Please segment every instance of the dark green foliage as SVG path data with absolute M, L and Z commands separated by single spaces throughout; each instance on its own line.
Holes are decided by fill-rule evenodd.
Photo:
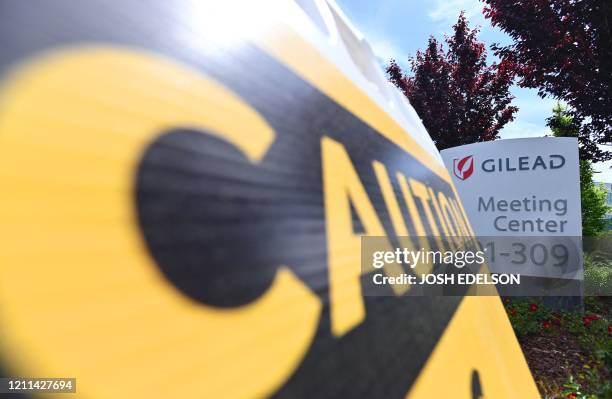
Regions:
M 584 147 L 580 145 L 580 183 L 581 197 L 582 219 L 582 228 L 584 236 L 597 236 L 602 234 L 606 229 L 606 222 L 604 217 L 608 210 L 606 203 L 606 189 L 593 183 L 593 169 L 592 164 L 588 159 L 588 154 Z M 558 104 L 553 110 L 553 116 L 548 119 L 548 125 L 552 130 L 555 137 L 578 137 L 580 127 L 575 123 L 572 114 L 568 112 L 566 108 Z

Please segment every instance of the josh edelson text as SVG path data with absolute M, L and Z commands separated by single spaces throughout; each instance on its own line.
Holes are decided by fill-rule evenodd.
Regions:
M 397 248 L 393 251 L 373 251 L 372 256 L 372 267 L 377 271 L 372 275 L 373 283 L 377 285 L 403 285 L 407 284 L 416 285 L 520 285 L 521 274 L 496 274 L 472 272 L 470 267 L 464 272 L 411 274 L 403 273 L 389 276 L 381 272 L 386 265 L 395 264 L 401 264 L 408 265 L 412 270 L 419 265 L 440 266 L 454 266 L 458 271 L 466 266 L 475 266 L 479 269 L 486 261 L 484 251 L 478 250 L 452 251 L 426 250 L 422 248 L 416 251 L 405 248 Z

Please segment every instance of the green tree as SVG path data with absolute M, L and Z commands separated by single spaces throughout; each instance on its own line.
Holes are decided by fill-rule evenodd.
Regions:
M 604 217 L 608 210 L 606 203 L 606 191 L 604 187 L 593 182 L 594 169 L 591 162 L 584 158 L 583 151 L 580 151 L 580 183 L 581 197 L 582 219 L 582 228 L 584 236 L 597 236 L 604 232 L 606 227 L 606 222 Z M 548 125 L 551 129 L 555 137 L 578 137 L 580 130 L 580 126 L 574 122 L 573 118 L 566 108 L 562 106 L 558 103 L 553 109 L 553 116 L 548 119 Z

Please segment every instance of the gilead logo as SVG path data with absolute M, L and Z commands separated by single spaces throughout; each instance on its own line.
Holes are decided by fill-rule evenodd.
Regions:
M 495 172 L 509 172 L 535 170 L 542 169 L 542 170 L 555 169 L 559 169 L 565 165 L 565 159 L 562 155 L 552 154 L 546 157 L 540 156 L 533 157 L 525 156 L 521 156 L 514 159 L 510 158 L 487 159 L 483 161 L 481 167 L 483 171 L 488 173 Z
M 456 177 L 462 180 L 466 180 L 473 174 L 474 170 L 474 162 L 473 157 L 474 156 L 470 155 L 460 159 L 457 158 L 453 160 L 453 170 Z
M 521 156 L 514 158 L 490 158 L 483 161 L 480 166 L 483 172 L 489 173 L 512 172 L 521 171 L 548 170 L 560 169 L 564 166 L 566 161 L 564 156 L 556 154 L 552 154 L 547 156 L 539 156 L 533 157 L 525 156 Z M 474 173 L 474 163 L 473 154 L 462 158 L 453 159 L 453 171 L 455 176 L 462 180 L 466 180 Z

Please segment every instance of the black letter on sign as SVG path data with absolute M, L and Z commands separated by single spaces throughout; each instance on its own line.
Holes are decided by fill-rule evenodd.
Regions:
M 478 399 L 483 398 L 483 394 L 480 381 L 479 374 L 477 370 L 473 370 L 472 372 L 471 381 L 472 399 Z

